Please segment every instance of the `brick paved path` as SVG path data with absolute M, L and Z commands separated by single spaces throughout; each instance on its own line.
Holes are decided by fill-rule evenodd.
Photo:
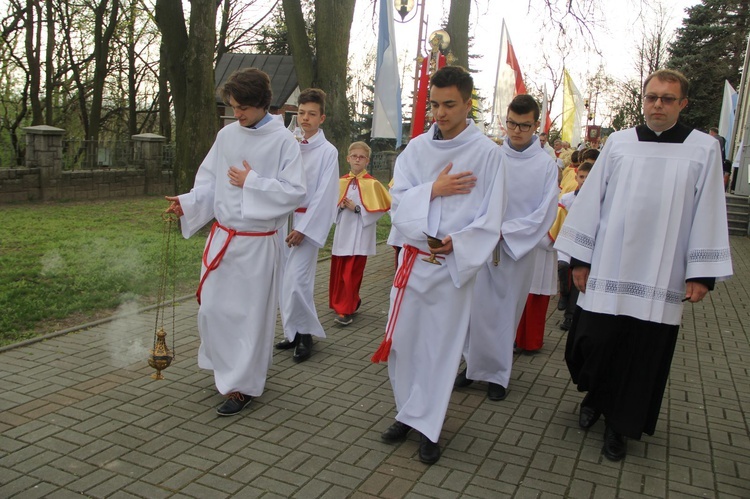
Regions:
M 380 255 L 369 260 L 364 281 L 364 305 L 353 326 L 337 328 L 327 307 L 328 261 L 320 262 L 318 276 L 318 308 L 330 338 L 316 343 L 313 358 L 301 364 L 293 363 L 290 352 L 275 352 L 266 392 L 237 418 L 218 418 L 214 411 L 223 399 L 216 393 L 210 374 L 197 368 L 196 304 L 192 299 L 179 304 L 176 325 L 176 359 L 161 381 L 152 381 L 146 361 L 154 329 L 153 311 L 120 316 L 109 323 L 0 352 L 0 497 L 144 497 L 307 497 L 592 497 L 750 497 L 750 443 L 748 425 L 750 410 L 750 309 L 750 238 L 732 237 L 735 278 L 719 285 L 704 303 L 687 307 L 656 436 L 629 442 L 627 458 L 619 463 L 610 463 L 600 454 L 603 421 L 586 432 L 577 427 L 579 395 L 571 384 L 563 361 L 564 333 L 557 328 L 561 315 L 551 302 L 544 348 L 539 354 L 516 356 L 509 396 L 504 402 L 488 402 L 483 383 L 454 393 L 440 442 L 444 457 L 430 468 L 416 459 L 418 440 L 413 434 L 401 445 L 382 444 L 378 435 L 393 421 L 394 404 L 385 366 L 368 362 L 383 334 L 393 260 L 390 248 L 379 246 Z

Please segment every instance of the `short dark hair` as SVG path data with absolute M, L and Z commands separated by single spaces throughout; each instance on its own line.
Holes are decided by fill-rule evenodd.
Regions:
M 464 101 L 471 99 L 474 86 L 473 79 L 466 69 L 460 66 L 445 66 L 433 74 L 430 80 L 430 86 L 441 88 L 456 86 Z
M 689 91 L 689 83 L 686 77 L 679 71 L 668 69 L 662 69 L 654 72 L 649 75 L 644 82 L 643 87 L 643 92 L 645 95 L 646 88 L 652 79 L 656 78 L 662 81 L 675 82 L 679 82 L 681 89 L 681 98 L 687 98 Z
M 316 88 L 309 88 L 302 91 L 297 99 L 298 105 L 309 103 L 317 103 L 320 107 L 321 114 L 325 114 L 325 105 L 326 95 L 324 91 L 320 89 Z
M 269 109 L 272 97 L 271 84 L 269 76 L 264 72 L 255 68 L 243 68 L 232 73 L 225 83 L 220 88 L 219 93 L 225 104 L 229 105 L 230 96 L 240 105 L 262 108 L 267 111 Z
M 585 161 L 577 167 L 577 172 L 584 172 L 582 173 L 590 172 L 594 165 L 594 163 L 590 161 Z
M 540 114 L 540 108 L 536 100 L 531 96 L 527 94 L 519 94 L 513 98 L 508 106 L 508 110 L 520 115 L 528 114 L 529 112 L 533 112 L 534 120 L 535 122 L 539 120 Z
M 589 148 L 584 150 L 579 156 L 582 162 L 591 161 L 595 161 L 598 159 L 600 152 L 598 149 L 593 148 Z
M 719 131 L 717 127 L 710 127 L 709 131 L 718 134 Z
M 544 132 L 540 133 L 539 132 L 539 137 L 543 136 L 548 137 L 548 133 Z
M 580 151 L 577 150 L 573 151 L 570 157 L 570 159 L 571 163 L 579 163 L 579 152 Z

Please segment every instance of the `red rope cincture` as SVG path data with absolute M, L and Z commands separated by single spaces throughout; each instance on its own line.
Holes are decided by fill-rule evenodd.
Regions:
M 386 329 L 385 336 L 378 349 L 370 359 L 374 363 L 387 362 L 391 348 L 393 334 L 400 310 L 403 297 L 414 263 L 418 255 L 430 256 L 430 254 L 410 245 L 404 245 L 402 250 L 404 253 L 402 264 L 399 268 L 394 278 L 393 286 L 397 288 L 397 293 L 394 300 L 393 311 L 389 319 Z
M 226 252 L 229 244 L 234 236 L 262 237 L 276 234 L 277 230 L 266 232 L 245 232 L 227 228 L 215 221 L 210 232 L 209 239 L 203 254 L 202 260 L 203 264 L 206 268 L 206 272 L 202 276 L 196 292 L 196 297 L 199 304 L 201 303 L 201 294 L 203 285 L 208 275 L 218 267 Z M 217 228 L 221 229 L 228 233 L 228 237 L 219 251 L 210 263 L 208 261 L 208 255 L 215 232 Z
M 302 207 L 295 209 L 294 213 L 305 213 L 307 212 L 307 208 L 305 207 Z

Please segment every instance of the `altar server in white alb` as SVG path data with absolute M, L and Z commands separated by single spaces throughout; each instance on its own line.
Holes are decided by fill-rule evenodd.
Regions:
M 662 69 L 646 78 L 643 94 L 645 125 L 612 133 L 573 205 L 554 246 L 571 257 L 574 284 L 581 292 L 567 341 L 565 358 L 577 389 L 588 392 L 580 405 L 579 426 L 590 428 L 602 414 L 605 418 L 603 454 L 610 460 L 620 460 L 626 455 L 626 439 L 654 433 L 677 339 L 684 302 L 695 303 L 703 299 L 716 281 L 728 278 L 732 273 L 719 141 L 677 122 L 681 110 L 687 105 L 688 81 L 680 72 Z
M 314 300 L 314 291 L 318 252 L 325 243 L 335 216 L 338 191 L 338 151 L 327 139 L 319 126 L 325 121 L 325 94 L 321 89 L 310 88 L 301 92 L 298 98 L 298 121 L 303 136 L 300 146 L 306 176 L 307 194 L 301 206 L 291 215 L 293 224 L 292 231 L 286 223 L 279 232 L 282 242 L 283 273 L 280 298 L 281 317 L 285 339 L 275 345 L 277 349 L 294 349 L 293 356 L 294 361 L 301 362 L 309 358 L 312 352 L 313 336 L 325 339 L 325 332 L 318 318 Z
M 221 417 L 237 414 L 264 390 L 267 372 L 271 364 L 278 301 L 281 249 L 277 232 L 287 221 L 287 217 L 305 198 L 305 177 L 298 143 L 281 119 L 267 113 L 272 96 L 269 76 L 256 68 L 246 68 L 232 74 L 219 92 L 225 103 L 233 109 L 237 121 L 221 128 L 211 149 L 198 170 L 193 188 L 189 193 L 167 198 L 172 203 L 167 211 L 179 214 L 183 236 L 187 239 L 215 217 L 203 256 L 203 264 L 197 296 L 199 301 L 198 326 L 201 342 L 198 354 L 198 367 L 213 370 L 217 389 L 227 399 L 216 411 Z
M 413 139 L 397 159 L 391 191 L 393 199 L 392 214 L 393 229 L 388 243 L 401 248 L 398 267 L 390 297 L 390 308 L 385 338 L 372 360 L 377 362 L 386 360 L 396 403 L 396 421 L 380 437 L 388 443 L 404 440 L 412 428 L 422 434 L 418 459 L 427 464 L 436 463 L 440 456 L 439 439 L 469 326 L 473 287 L 477 272 L 485 263 L 498 243 L 506 202 L 506 173 L 500 148 L 467 119 L 472 107 L 473 80 L 465 69 L 455 66 L 446 66 L 436 72 L 430 80 L 430 104 L 435 122 L 427 132 Z M 437 248 L 429 248 L 427 235 L 437 238 Z M 437 255 L 437 264 L 426 261 L 431 254 Z
M 467 386 L 476 380 L 488 382 L 488 399 L 498 402 L 506 397 L 513 361 L 513 346 L 517 328 L 531 286 L 534 260 L 534 250 L 546 235 L 555 218 L 559 189 L 557 185 L 558 170 L 554 160 L 539 145 L 535 132 L 539 125 L 540 108 L 532 96 L 523 94 L 515 97 L 508 106 L 506 124 L 508 136 L 501 147 L 508 173 L 507 188 L 507 207 L 503 221 L 501 239 L 489 260 L 480 268 L 474 288 L 469 334 L 464 353 L 467 367 L 455 379 L 456 388 Z

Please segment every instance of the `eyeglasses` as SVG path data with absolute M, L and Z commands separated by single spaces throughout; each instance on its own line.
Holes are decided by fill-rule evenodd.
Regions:
M 351 154 L 353 155 L 349 155 L 349 159 L 350 158 L 354 160 L 364 160 L 368 159 L 368 156 L 361 155 L 357 155 Z
M 670 96 L 659 96 L 651 94 L 646 94 L 643 98 L 644 103 L 651 104 L 656 104 L 657 100 L 661 100 L 662 104 L 666 106 L 669 106 L 682 99 L 676 97 Z
M 511 130 L 517 129 L 523 132 L 527 132 L 531 129 L 533 125 L 532 124 L 524 123 L 518 123 L 509 119 L 507 120 L 506 121 L 506 127 Z

